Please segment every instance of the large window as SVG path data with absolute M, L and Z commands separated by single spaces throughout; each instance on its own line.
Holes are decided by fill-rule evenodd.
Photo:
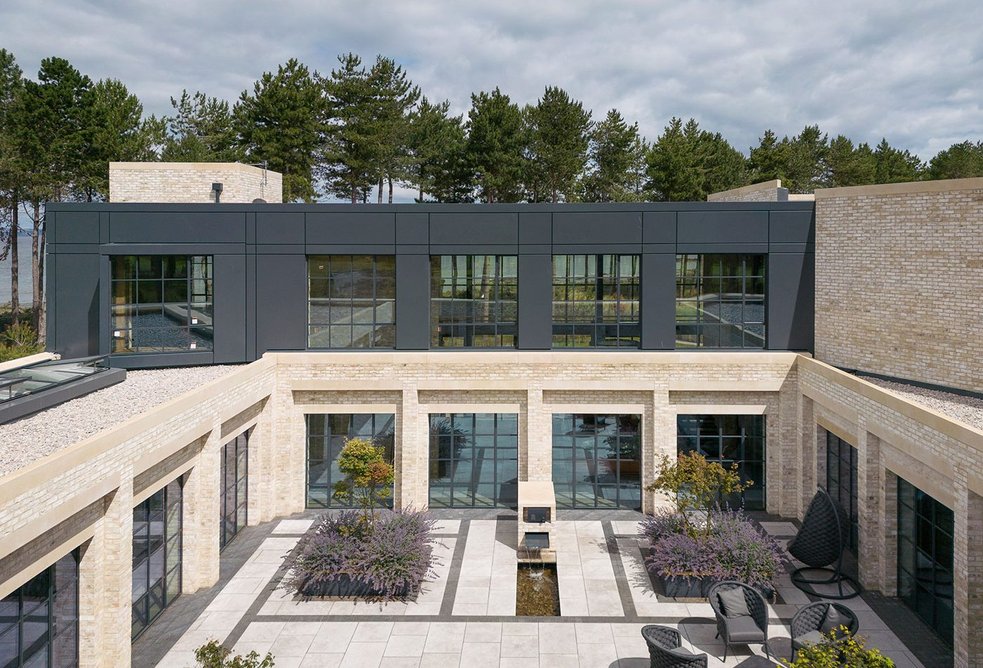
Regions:
M 338 466 L 338 459 L 347 440 L 351 438 L 361 438 L 371 441 L 383 450 L 385 459 L 392 464 L 394 455 L 394 438 L 395 416 L 391 414 L 307 414 L 305 418 L 307 437 L 307 494 L 306 507 L 311 508 L 345 508 L 353 506 L 349 497 L 341 498 L 334 495 L 335 484 L 346 480 Z M 391 493 L 388 504 L 392 504 Z
M 112 353 L 176 352 L 181 351 L 211 350 L 213 346 L 213 299 L 212 258 L 208 256 L 113 256 L 111 263 L 112 287 Z
M 332 255 L 328 256 L 312 256 L 308 258 L 309 298 L 309 330 L 308 347 L 313 348 L 393 348 L 395 344 L 395 256 L 366 256 Z
M 514 414 L 434 414 L 430 415 L 429 506 L 434 507 L 516 507 L 518 478 L 518 416 Z
M 134 639 L 154 621 L 181 592 L 182 526 L 182 480 L 175 480 L 133 509 L 132 598 L 131 634 Z
M 507 348 L 516 346 L 517 314 L 517 256 L 500 256 L 488 255 L 472 256 L 456 255 L 452 256 L 435 256 L 431 258 L 431 293 L 432 347 L 458 347 Z
M 639 415 L 554 414 L 552 420 L 553 478 L 557 508 L 608 508 L 621 507 L 641 509 L 641 439 Z
M 640 271 L 640 255 L 558 255 L 553 257 L 553 347 L 640 347 L 639 279 Z
M 859 533 L 859 513 L 857 497 L 857 480 L 858 476 L 857 459 L 857 449 L 827 430 L 826 459 L 826 488 L 830 495 L 844 510 L 849 520 L 850 526 L 848 544 L 855 557 L 858 555 Z
M 220 545 L 223 549 L 247 523 L 248 450 L 249 432 L 244 432 L 222 447 L 221 476 L 221 526 Z
M 709 348 L 763 348 L 765 344 L 765 255 L 709 254 L 680 254 L 676 260 L 676 348 L 702 347 Z
M 954 519 L 953 511 L 905 480 L 898 478 L 898 593 L 900 598 L 950 645 L 953 641 L 953 541 Z
M 763 510 L 765 506 L 765 417 L 761 415 L 678 415 L 677 420 L 677 451 L 681 454 L 695 451 L 729 469 L 734 462 L 742 479 L 753 481 L 753 485 L 741 494 L 722 499 L 720 503 L 736 507 L 742 506 L 749 510 Z
M 0 667 L 7 668 L 31 667 L 46 668 L 72 668 L 78 665 L 78 600 L 79 596 L 78 575 L 78 551 L 73 551 L 7 596 L 0 600 Z

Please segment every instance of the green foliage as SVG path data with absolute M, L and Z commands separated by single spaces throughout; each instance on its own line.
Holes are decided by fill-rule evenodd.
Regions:
M 586 164 L 590 130 L 592 126 L 590 111 L 585 111 L 581 102 L 572 100 L 565 91 L 557 87 L 547 87 L 544 94 L 535 107 L 530 107 L 527 115 L 530 159 L 535 173 L 541 177 L 543 190 L 538 194 L 554 203 L 559 201 L 561 194 L 567 202 L 575 197 L 577 181 Z
M 394 470 L 392 465 L 385 461 L 383 449 L 366 439 L 352 438 L 346 441 L 338 460 L 339 471 L 347 477 L 335 485 L 334 493 L 339 498 L 352 500 L 369 514 L 377 505 L 382 505 L 389 496 L 391 486 L 394 480 Z
M 403 68 L 390 58 L 379 56 L 367 75 L 375 107 L 374 122 L 379 152 L 377 167 L 379 187 L 377 202 L 382 203 L 382 183 L 388 183 L 388 202 L 393 203 L 393 181 L 406 182 L 410 177 L 412 157 L 409 148 L 409 139 L 412 127 L 412 114 L 420 98 L 420 89 L 412 84 Z
M 583 181 L 583 200 L 595 202 L 616 202 L 639 201 L 644 197 L 638 175 L 644 173 L 647 147 L 640 135 L 637 122 L 629 126 L 617 109 L 611 109 L 604 120 L 597 123 L 591 133 L 589 155 L 589 170 Z
M 822 643 L 809 645 L 797 651 L 795 662 L 783 658 L 781 665 L 787 668 L 892 668 L 896 665 L 892 660 L 884 656 L 876 649 L 866 649 L 864 637 L 850 635 L 843 626 L 839 631 L 835 630 L 825 635 Z
M 931 159 L 928 169 L 928 176 L 932 179 L 949 179 L 979 177 L 983 175 L 983 141 L 975 142 L 966 141 L 961 143 L 954 144 L 947 149 L 941 151 Z
M 920 159 L 906 150 L 902 151 L 894 148 L 889 145 L 886 139 L 882 139 L 874 151 L 876 164 L 875 177 L 875 183 L 890 183 L 914 181 L 919 179 L 924 171 L 924 167 Z
M 338 56 L 339 66 L 322 83 L 327 102 L 328 122 L 321 174 L 327 187 L 328 193 L 342 199 L 349 199 L 353 204 L 367 199 L 368 192 L 377 181 L 381 151 L 377 127 L 375 122 L 373 92 L 369 76 L 359 56 L 350 53 Z
M 190 94 L 184 89 L 179 99 L 169 98 L 176 114 L 163 119 L 164 133 L 161 159 L 165 161 L 182 162 L 219 162 L 236 161 L 242 158 L 242 152 L 239 148 L 229 103 L 214 97 L 210 98 L 200 91 Z
M 268 168 L 283 174 L 283 198 L 285 202 L 303 201 L 312 202 L 318 196 L 313 181 L 313 171 L 325 129 L 325 102 L 317 73 L 311 74 L 306 66 L 294 59 L 278 67 L 276 73 L 265 72 L 254 84 L 252 94 L 244 90 L 233 113 L 235 126 L 247 161 L 251 163 L 266 163 Z
M 678 512 L 683 516 L 687 533 L 692 536 L 699 534 L 709 535 L 711 528 L 709 519 L 711 511 L 718 506 L 723 497 L 741 492 L 753 485 L 753 480 L 742 481 L 737 469 L 736 461 L 728 470 L 716 462 L 709 461 L 699 453 L 680 454 L 675 461 L 664 455 L 659 462 L 656 479 L 646 487 L 647 491 L 666 493 L 675 504 Z M 694 524 L 689 511 L 698 511 L 705 519 L 702 528 Z
M 449 117 L 450 102 L 446 101 L 435 105 L 424 96 L 412 116 L 408 141 L 411 157 L 407 182 L 419 191 L 418 201 L 422 202 L 428 199 L 438 202 L 470 202 L 473 198 L 473 187 L 468 168 L 466 152 L 467 140 L 462 117 Z
M 0 336 L 0 362 L 3 362 L 43 352 L 44 347 L 38 340 L 37 333 L 28 322 L 19 322 L 8 325 Z
M 523 173 L 524 129 L 523 115 L 518 106 L 496 87 L 491 93 L 481 92 L 471 96 L 472 106 L 468 115 L 467 128 L 468 132 L 467 151 L 468 162 L 472 167 L 481 198 L 488 203 L 518 201 L 522 190 Z
M 222 646 L 218 641 L 212 640 L 195 650 L 195 659 L 199 668 L 274 668 L 275 664 L 273 655 L 268 653 L 261 660 L 257 651 L 252 651 L 246 656 L 233 655 L 231 650 Z
M 829 143 L 827 159 L 829 173 L 828 178 L 828 186 L 833 187 L 840 187 L 870 184 L 874 182 L 876 170 L 876 159 L 872 150 L 866 143 L 860 144 L 855 148 L 852 141 L 843 135 L 839 135 Z
M 691 118 L 684 126 L 681 119 L 674 117 L 664 131 L 652 146 L 647 157 L 649 181 L 648 185 L 655 199 L 666 201 L 703 201 L 711 193 L 745 184 L 745 158 L 719 134 L 701 130 L 697 122 Z

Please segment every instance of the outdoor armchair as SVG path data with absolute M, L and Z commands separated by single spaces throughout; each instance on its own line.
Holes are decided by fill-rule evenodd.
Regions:
M 712 586 L 708 593 L 708 598 L 716 618 L 718 637 L 722 638 L 725 644 L 723 661 L 726 661 L 730 644 L 762 644 L 766 654 L 770 659 L 767 634 L 768 626 L 768 615 L 766 601 L 760 592 L 748 585 L 734 581 L 725 581 Z
M 841 604 L 820 601 L 809 604 L 800 609 L 793 617 L 790 627 L 790 632 L 792 643 L 792 660 L 794 661 L 798 650 L 806 645 L 822 643 L 825 635 L 834 629 L 842 632 L 841 627 L 845 627 L 852 636 L 859 630 L 859 620 L 855 612 Z
M 657 625 L 648 625 L 641 628 L 641 633 L 648 646 L 650 655 L 650 668 L 707 668 L 707 654 L 695 654 L 681 647 L 680 634 L 673 628 Z

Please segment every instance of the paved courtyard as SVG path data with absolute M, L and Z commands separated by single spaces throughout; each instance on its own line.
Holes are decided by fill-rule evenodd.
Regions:
M 515 618 L 515 519 L 479 516 L 483 519 L 446 519 L 439 522 L 436 553 L 440 566 L 414 602 L 300 601 L 277 586 L 285 575 L 281 562 L 311 523 L 310 519 L 284 519 L 233 543 L 224 559 L 239 551 L 241 564 L 210 592 L 181 597 L 135 645 L 133 666 L 194 667 L 193 649 L 215 638 L 238 652 L 273 652 L 277 668 L 308 667 L 526 667 L 641 668 L 649 665 L 648 652 L 638 630 L 649 622 L 678 628 L 688 649 L 709 654 L 709 666 L 769 666 L 760 648 L 733 647 L 726 663 L 719 660 L 724 646 L 715 636 L 712 610 L 708 603 L 681 603 L 659 597 L 644 569 L 635 520 L 589 519 L 556 523 L 561 616 L 557 618 Z M 859 614 L 862 635 L 903 668 L 922 665 L 861 597 L 844 602 Z M 773 655 L 790 656 L 788 624 L 797 609 L 810 600 L 784 576 L 779 580 L 779 602 L 769 606 L 769 633 Z M 763 527 L 781 540 L 795 533 L 795 526 L 782 522 L 762 522 Z

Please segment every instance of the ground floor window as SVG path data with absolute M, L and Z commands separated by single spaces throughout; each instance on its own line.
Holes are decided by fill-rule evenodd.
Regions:
M 430 414 L 429 507 L 516 507 L 518 476 L 518 415 L 485 413 L 451 414 Z
M 954 620 L 953 613 L 953 540 L 954 518 L 953 511 L 905 480 L 898 477 L 898 595 L 913 611 L 951 645 L 953 641 Z
M 70 668 L 78 665 L 78 551 L 75 550 L 59 560 L 0 601 L 0 666 L 7 668 L 34 666 L 49 668 Z
M 247 519 L 248 448 L 249 432 L 245 432 L 223 446 L 221 466 L 221 516 L 220 545 L 223 549 L 238 533 L 246 525 Z
M 558 508 L 607 508 L 624 507 L 634 509 L 641 509 L 641 440 L 639 415 L 555 414 L 552 418 L 553 481 Z
M 371 441 L 383 449 L 385 459 L 391 464 L 394 460 L 394 442 L 395 414 L 310 414 L 305 416 L 307 439 L 307 496 L 306 507 L 311 508 L 340 508 L 351 507 L 351 497 L 339 498 L 334 495 L 334 486 L 345 479 L 338 466 L 338 459 L 347 440 L 354 438 L 363 438 Z M 387 505 L 392 505 L 391 489 Z
M 135 507 L 133 511 L 132 604 L 131 634 L 134 639 L 156 619 L 170 603 L 179 596 L 181 589 L 182 539 L 182 480 L 174 481 Z
M 858 473 L 856 448 L 827 430 L 826 457 L 826 488 L 833 499 L 839 503 L 849 519 L 848 547 L 856 557 L 859 541 L 859 516 L 857 496 L 857 483 Z
M 752 480 L 755 484 L 741 494 L 720 501 L 734 507 L 742 506 L 748 510 L 764 510 L 766 495 L 765 474 L 765 415 L 678 415 L 677 420 L 677 450 L 680 454 L 695 451 L 709 459 L 729 468 L 735 462 L 738 466 L 738 470 L 743 480 Z

